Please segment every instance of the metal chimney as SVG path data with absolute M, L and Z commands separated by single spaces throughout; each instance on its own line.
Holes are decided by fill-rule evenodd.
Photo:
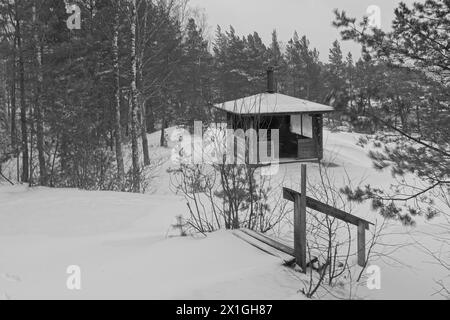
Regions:
M 269 67 L 267 70 L 267 92 L 270 93 L 275 93 L 275 84 L 274 73 L 274 69 L 273 67 Z

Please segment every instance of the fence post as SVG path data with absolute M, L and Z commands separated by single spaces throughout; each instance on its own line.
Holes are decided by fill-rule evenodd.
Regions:
M 358 265 L 362 267 L 364 267 L 366 262 L 366 258 L 365 245 L 366 245 L 365 241 L 366 241 L 365 237 L 366 225 L 364 222 L 360 221 L 358 225 L 358 235 L 357 239 L 358 253 Z
M 301 268 L 303 273 L 306 273 L 306 262 L 307 258 L 306 241 L 306 179 L 307 169 L 306 165 L 302 165 L 301 176 L 301 195 L 295 195 L 294 216 L 294 248 L 295 256 L 297 263 Z

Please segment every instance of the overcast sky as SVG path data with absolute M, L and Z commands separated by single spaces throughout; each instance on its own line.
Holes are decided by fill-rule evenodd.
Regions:
M 307 35 L 312 45 L 320 51 L 322 61 L 327 59 L 329 49 L 333 41 L 340 38 L 339 33 L 331 24 L 334 17 L 333 10 L 337 8 L 346 11 L 350 17 L 362 17 L 370 5 L 377 5 L 381 10 L 381 22 L 384 29 L 389 29 L 394 16 L 393 12 L 400 1 L 396 0 L 190 0 L 191 6 L 205 9 L 211 31 L 213 34 L 218 24 L 224 29 L 228 29 L 229 24 L 233 26 L 238 34 L 246 35 L 256 30 L 266 43 L 270 43 L 272 30 L 277 29 L 279 36 L 279 40 L 285 44 L 292 36 L 295 29 L 301 35 Z M 350 42 L 346 42 L 341 44 L 345 55 L 350 50 L 356 58 L 360 56 L 360 47 Z M 414 0 L 403 0 L 408 4 L 412 4 Z

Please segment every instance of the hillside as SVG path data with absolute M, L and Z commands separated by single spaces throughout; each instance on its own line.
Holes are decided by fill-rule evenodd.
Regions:
M 151 150 L 165 161 L 158 169 L 151 193 L 142 195 L 108 192 L 91 192 L 63 189 L 31 188 L 1 184 L 0 192 L 0 297 L 4 299 L 44 299 L 59 298 L 68 299 L 97 298 L 150 299 L 177 298 L 202 299 L 304 299 L 299 292 L 307 280 L 291 269 L 282 266 L 280 260 L 264 253 L 237 238 L 230 232 L 222 231 L 206 236 L 180 237 L 172 227 L 178 215 L 188 213 L 182 197 L 172 194 L 166 169 L 170 167 L 170 149 L 156 148 L 157 134 L 149 135 Z M 382 290 L 372 292 L 362 287 L 358 295 L 363 299 L 435 298 L 436 281 L 446 276 L 416 245 L 402 246 L 419 239 L 423 245 L 429 237 L 419 234 L 433 231 L 433 225 L 420 221 L 416 230 L 410 230 L 395 224 L 389 227 L 385 241 L 402 247 L 392 254 L 393 259 L 383 259 L 376 262 L 382 269 Z M 356 146 L 357 135 L 349 133 L 327 133 L 325 141 L 326 159 L 334 164 L 330 167 L 333 173 L 340 174 L 345 170 L 351 178 L 387 186 L 392 179 L 389 173 L 379 173 L 373 169 L 364 149 Z M 72 265 L 81 266 L 82 291 L 69 291 L 66 286 L 66 268 Z M 299 174 L 299 165 L 291 164 L 282 167 L 278 176 L 289 177 L 284 183 L 295 187 Z M 354 212 L 374 222 L 378 217 L 364 204 Z M 308 172 L 313 179 L 317 174 L 317 165 L 311 164 Z M 337 290 L 333 293 L 338 297 L 345 297 L 347 293 Z

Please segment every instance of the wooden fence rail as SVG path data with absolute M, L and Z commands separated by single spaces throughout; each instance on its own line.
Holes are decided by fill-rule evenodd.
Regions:
M 302 165 L 301 180 L 301 193 L 288 188 L 283 188 L 283 195 L 284 199 L 289 201 L 294 202 L 294 253 L 298 265 L 302 268 L 303 272 L 306 272 L 307 260 L 306 243 L 306 209 L 307 207 L 322 213 L 358 227 L 358 235 L 357 239 L 358 253 L 358 264 L 364 268 L 366 262 L 365 237 L 365 233 L 373 224 L 365 220 L 311 198 L 306 196 L 306 165 Z

